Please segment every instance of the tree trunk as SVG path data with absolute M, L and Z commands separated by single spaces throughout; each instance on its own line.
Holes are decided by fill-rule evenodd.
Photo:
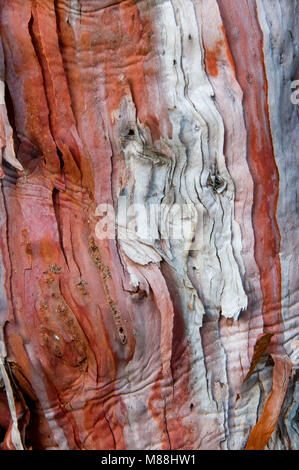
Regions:
M 298 239 L 297 194 L 298 102 L 294 83 L 298 69 L 295 53 L 298 42 L 298 0 L 38 0 L 1 0 L 0 80 L 0 153 L 2 157 L 0 211 L 0 344 L 1 348 L 0 437 L 2 449 L 294 449 L 298 443 L 298 387 L 296 373 L 299 355 L 298 324 Z

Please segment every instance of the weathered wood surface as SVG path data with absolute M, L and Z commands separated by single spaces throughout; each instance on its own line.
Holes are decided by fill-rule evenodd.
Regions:
M 298 78 L 298 0 L 0 0 L 1 16 L 0 79 L 0 139 L 2 189 L 0 193 L 0 300 L 1 387 L 0 392 L 0 436 L 3 449 L 298 449 L 298 386 L 296 379 L 299 355 L 298 322 L 298 250 L 299 230 L 297 192 L 298 106 L 291 100 L 292 82 Z M 101 237 L 105 210 L 113 208 L 119 220 L 108 237 Z M 135 222 L 127 231 L 124 207 L 131 205 Z M 149 215 L 153 207 L 157 212 L 147 233 L 144 215 Z M 187 207 L 187 213 L 175 215 L 174 208 Z

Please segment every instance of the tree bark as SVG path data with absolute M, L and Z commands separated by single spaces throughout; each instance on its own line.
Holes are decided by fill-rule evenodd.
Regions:
M 0 234 L 0 439 L 5 449 L 298 449 L 298 385 L 296 381 L 299 353 L 298 326 L 298 247 L 297 186 L 298 106 L 293 85 L 298 75 L 298 61 L 295 54 L 298 43 L 298 0 L 16 0 L 0 0 L 1 16 L 0 71 L 0 153 L 1 157 Z

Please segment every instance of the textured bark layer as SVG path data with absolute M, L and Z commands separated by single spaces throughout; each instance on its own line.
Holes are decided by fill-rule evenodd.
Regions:
M 0 73 L 0 138 L 2 190 L 0 194 L 0 283 L 0 343 L 1 347 L 0 434 L 3 449 L 292 449 L 298 446 L 298 386 L 295 379 L 299 355 L 298 324 L 298 252 L 297 183 L 298 107 L 291 102 L 291 84 L 296 78 L 297 66 L 295 52 L 298 45 L 298 0 L 80 0 L 0 0 L 1 16 Z M 117 224 L 108 237 L 101 237 L 111 207 L 117 216 Z M 153 208 L 158 211 L 147 234 L 144 216 L 149 217 Z M 133 202 L 132 223 L 127 231 L 125 211 Z M 177 206 L 190 210 L 181 217 L 174 216 Z M 183 226 L 180 238 L 173 234 Z

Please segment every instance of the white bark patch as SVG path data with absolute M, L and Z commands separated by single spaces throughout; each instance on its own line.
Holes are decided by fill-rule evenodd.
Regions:
M 157 3 L 156 33 L 160 59 L 161 93 L 166 103 L 173 128 L 172 139 L 165 138 L 153 143 L 149 129 L 145 129 L 137 122 L 134 104 L 130 96 L 123 101 L 119 113 L 122 117 L 116 126 L 120 132 L 126 167 L 126 186 L 123 191 L 129 203 L 136 206 L 135 216 L 136 224 L 129 232 L 129 241 L 120 241 L 122 248 L 131 261 L 141 264 L 158 261 L 162 258 L 172 266 L 182 283 L 185 308 L 195 312 L 195 323 L 201 325 L 204 309 L 220 312 L 225 317 L 237 319 L 240 311 L 247 308 L 247 298 L 243 288 L 240 272 L 245 267 L 238 265 L 236 258 L 241 259 L 241 234 L 234 217 L 234 186 L 226 165 L 223 153 L 224 131 L 222 119 L 213 100 L 214 93 L 205 71 L 203 60 L 204 56 L 199 19 L 196 17 L 192 1 L 177 1 Z M 160 206 L 157 220 L 150 223 L 150 238 L 147 232 L 150 209 L 154 206 Z M 182 209 L 178 217 L 173 217 L 175 203 Z M 119 239 L 123 234 L 123 223 L 119 224 Z M 182 207 L 191 208 L 188 216 Z M 147 209 L 138 211 L 138 205 Z
M 9 123 L 7 112 L 5 104 L 5 87 L 4 82 L 0 80 L 0 118 L 4 125 L 4 129 L 5 135 L 3 136 L 5 141 L 5 146 L 1 148 L 1 140 L 0 143 L 0 148 L 2 155 L 0 165 L 3 158 L 5 160 L 18 170 L 23 171 L 23 167 L 20 162 L 16 158 L 14 150 L 13 135 L 13 131 Z
M 2 44 L 1 37 L 0 39 L 0 167 L 2 163 L 2 159 L 6 160 L 9 163 L 18 170 L 23 171 L 23 168 L 21 164 L 17 159 L 15 155 L 14 149 L 13 138 L 13 131 L 11 127 L 8 119 L 5 101 L 5 84 L 4 82 L 5 70 Z M 1 127 L 4 134 L 5 135 L 1 135 Z
M 12 420 L 12 428 L 11 437 L 13 446 L 15 450 L 24 450 L 20 434 L 18 427 L 18 421 L 17 417 L 14 397 L 13 392 L 8 375 L 5 368 L 4 364 L 4 360 L 1 356 L 0 361 L 0 378 L 2 378 L 4 384 Z

